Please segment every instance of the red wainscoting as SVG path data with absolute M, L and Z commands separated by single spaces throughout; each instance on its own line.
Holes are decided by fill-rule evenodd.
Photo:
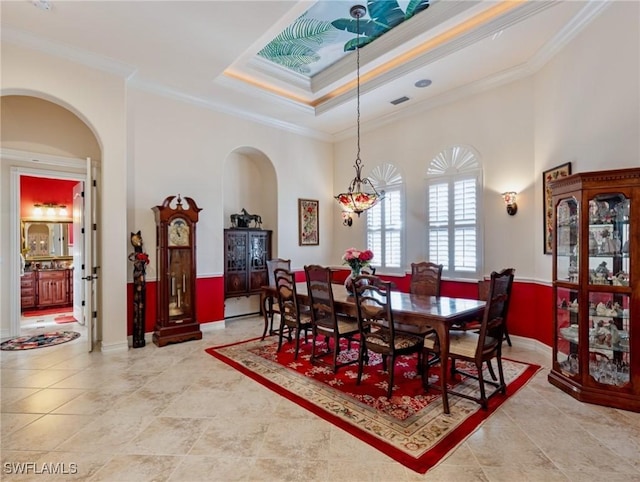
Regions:
M 221 276 L 217 278 L 198 278 L 196 281 L 196 292 L 197 300 L 196 313 L 198 321 L 202 324 L 224 320 L 224 280 Z M 146 289 L 145 333 L 150 333 L 154 331 L 156 319 L 156 282 L 146 282 Z M 133 283 L 127 283 L 127 299 L 128 307 L 127 318 L 128 322 L 127 327 L 127 333 L 130 337 L 133 333 Z
M 550 286 L 527 282 L 519 282 L 516 278 L 513 287 L 508 318 L 510 334 L 538 340 L 549 347 L 552 343 L 552 291 Z M 196 283 L 197 295 L 197 317 L 201 324 L 224 320 L 224 277 L 214 278 L 198 278 Z M 477 284 L 472 282 L 460 282 L 443 280 L 442 295 L 453 297 L 477 298 Z M 145 332 L 153 332 L 156 318 L 156 282 L 148 282 L 146 286 L 146 316 Z M 133 283 L 127 285 L 128 299 L 128 336 L 133 334 Z M 409 276 L 401 277 L 381 277 L 395 283 L 399 290 L 409 292 Z M 337 271 L 334 278 L 336 282 L 343 282 L 350 271 Z M 303 270 L 296 273 L 296 280 L 301 283 L 305 278 Z

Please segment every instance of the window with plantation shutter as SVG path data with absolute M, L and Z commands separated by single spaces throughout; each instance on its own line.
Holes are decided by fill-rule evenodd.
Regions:
M 456 146 L 441 152 L 430 164 L 427 173 L 427 246 L 428 260 L 443 265 L 448 277 L 478 277 L 482 270 L 479 221 L 480 217 L 481 169 L 476 153 L 467 148 Z
M 384 191 L 384 198 L 376 205 L 367 211 L 367 248 L 374 252 L 373 266 L 386 272 L 401 271 L 403 264 L 404 215 L 403 200 L 404 195 L 402 177 L 394 166 L 390 164 L 384 164 L 375 168 L 369 177 L 378 192 Z

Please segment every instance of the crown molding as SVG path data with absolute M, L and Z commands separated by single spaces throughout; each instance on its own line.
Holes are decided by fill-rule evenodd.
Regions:
M 2 33 L 2 40 L 19 46 L 28 48 L 59 57 L 127 79 L 131 78 L 136 73 L 137 69 L 127 64 L 110 59 L 62 44 L 51 42 L 51 41 L 20 30 L 8 28 L 3 28 Z
M 128 87 L 135 88 L 150 93 L 182 102 L 188 103 L 202 108 L 229 115 L 239 118 L 307 137 L 327 142 L 332 142 L 333 137 L 329 134 L 290 123 L 271 117 L 260 115 L 238 108 L 234 106 L 211 101 L 207 99 L 195 96 L 151 82 L 147 82 L 135 78 L 128 82 Z
M 589 0 L 588 4 L 578 12 L 579 13 L 539 50 L 530 61 L 533 70 L 536 71 L 541 68 L 559 52 L 611 4 L 611 0 Z
M 247 89 L 246 81 L 225 75 L 222 75 L 216 79 L 216 84 L 253 97 L 260 100 L 280 105 L 289 109 L 294 109 L 308 115 L 314 115 L 316 111 L 311 105 L 302 101 L 298 101 L 292 98 L 272 92 L 273 91 L 257 88 L 251 88 Z
M 288 87 L 292 86 L 301 90 L 307 95 L 312 94 L 311 84 L 311 80 L 306 76 L 297 72 L 293 72 L 280 65 L 265 59 L 259 56 L 255 56 L 248 61 L 245 67 L 254 71 L 267 76 L 283 83 Z

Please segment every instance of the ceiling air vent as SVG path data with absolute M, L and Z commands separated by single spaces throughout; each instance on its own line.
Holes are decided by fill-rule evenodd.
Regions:
M 405 96 L 401 97 L 391 101 L 390 103 L 394 105 L 396 105 L 400 104 L 409 100 L 409 98 Z

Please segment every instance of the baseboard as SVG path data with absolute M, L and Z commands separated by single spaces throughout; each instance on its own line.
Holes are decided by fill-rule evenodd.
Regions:
M 535 351 L 539 353 L 549 357 L 550 360 L 553 355 L 552 347 L 551 347 L 535 339 L 509 334 L 510 338 L 513 344 L 517 344 Z
M 205 323 L 201 323 L 200 325 L 200 329 L 203 333 L 208 332 L 210 332 L 220 330 L 226 328 L 226 322 L 224 319 L 218 321 Z
M 106 344 L 104 342 L 100 342 L 99 346 L 101 353 L 111 353 L 125 351 L 129 350 L 129 345 L 128 341 Z

